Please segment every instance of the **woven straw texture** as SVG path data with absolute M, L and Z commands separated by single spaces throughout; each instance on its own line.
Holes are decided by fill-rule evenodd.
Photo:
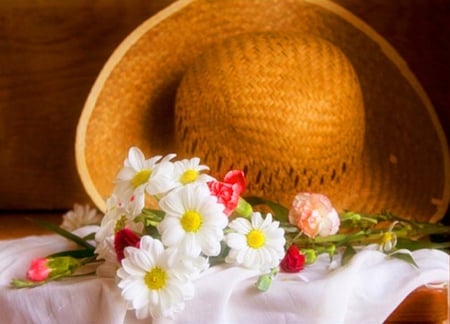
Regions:
M 370 28 L 343 9 L 328 1 L 307 2 L 299 0 L 251 0 L 206 1 L 179 1 L 143 24 L 122 43 L 106 64 L 92 90 L 80 119 L 77 135 L 76 152 L 78 171 L 89 195 L 100 208 L 104 208 L 103 200 L 110 195 L 115 175 L 120 168 L 130 146 L 139 146 L 147 156 L 172 152 L 194 153 L 212 168 L 212 175 L 219 177 L 230 168 L 246 169 L 251 186 L 247 194 L 258 194 L 288 204 L 297 191 L 318 191 L 328 194 L 337 208 L 368 212 L 386 210 L 412 219 L 438 221 L 447 209 L 449 197 L 449 163 L 447 143 L 427 96 L 396 52 Z M 228 43 L 223 41 L 238 34 L 271 32 L 262 37 L 238 37 Z M 229 72 L 217 68 L 229 64 Z M 242 68 L 241 72 L 233 70 L 233 65 Z M 279 61 L 280 52 L 287 55 Z M 243 81 L 233 80 L 238 74 Z
M 304 187 L 307 191 L 322 192 L 340 201 L 346 196 L 341 186 L 347 187 L 355 176 L 353 171 L 359 167 L 363 145 L 365 123 L 363 101 L 357 76 L 343 53 L 331 44 L 315 37 L 306 37 L 291 33 L 266 33 L 246 34 L 230 38 L 208 49 L 186 71 L 178 89 L 175 107 L 177 152 L 182 152 L 186 156 L 204 156 L 206 162 L 217 175 L 237 166 L 245 171 L 249 184 L 248 189 L 254 194 L 268 197 L 289 205 L 296 190 Z

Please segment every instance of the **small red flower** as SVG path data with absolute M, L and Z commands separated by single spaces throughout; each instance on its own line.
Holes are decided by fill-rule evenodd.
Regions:
M 223 182 L 216 181 L 212 181 L 208 183 L 209 189 L 210 187 L 211 194 L 217 197 L 219 203 L 223 204 L 225 207 L 224 213 L 228 216 L 231 214 L 238 205 L 240 196 L 241 193 L 245 190 L 247 182 L 245 176 L 243 172 L 239 170 L 232 170 L 226 174 Z
M 239 192 L 239 194 L 243 192 L 246 189 L 247 183 L 244 172 L 240 170 L 231 170 L 225 175 L 224 180 L 225 183 L 233 185 L 235 188 L 235 190 Z
M 305 259 L 305 255 L 302 254 L 299 250 L 297 246 L 293 245 L 291 246 L 290 246 L 280 264 L 281 269 L 285 272 L 294 273 L 301 271 L 304 267 Z
M 114 239 L 114 248 L 117 255 L 117 258 L 120 263 L 123 258 L 124 258 L 124 250 L 126 247 L 131 246 L 139 248 L 140 242 L 140 237 L 137 235 L 131 230 L 127 228 L 124 228 L 116 233 Z
M 47 258 L 37 258 L 32 260 L 29 268 L 27 272 L 27 278 L 32 281 L 42 281 L 47 279 L 48 278 L 51 271 L 50 266 L 49 268 L 47 264 L 48 260 Z

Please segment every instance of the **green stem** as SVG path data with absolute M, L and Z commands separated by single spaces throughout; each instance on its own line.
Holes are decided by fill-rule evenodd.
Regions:
M 318 236 L 313 239 L 306 237 L 301 237 L 297 234 L 291 241 L 299 246 L 305 246 L 326 245 L 332 243 L 338 247 L 352 243 L 360 244 L 362 245 L 379 242 L 383 235 L 388 229 L 368 229 L 366 230 L 362 230 L 355 233 L 345 234 L 338 234 L 322 237 Z M 419 228 L 413 228 L 409 229 L 404 227 L 391 231 L 397 235 L 397 237 L 405 240 L 416 241 L 421 238 L 433 234 L 442 234 L 449 233 L 449 227 L 431 224 L 427 224 Z
M 76 277 L 74 278 L 80 277 L 84 277 L 96 275 L 96 271 L 93 271 L 91 272 L 79 274 L 74 274 L 69 277 Z
M 375 218 L 370 216 L 364 216 L 364 215 L 352 212 L 347 212 L 342 214 L 341 213 L 340 218 L 341 222 L 350 221 L 348 220 L 355 222 L 359 222 L 363 221 L 368 222 L 373 224 L 377 224 L 378 222 L 379 221 Z

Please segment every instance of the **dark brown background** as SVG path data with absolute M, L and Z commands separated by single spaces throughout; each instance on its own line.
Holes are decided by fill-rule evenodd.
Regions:
M 85 100 L 94 81 L 103 65 L 116 46 L 137 26 L 151 15 L 169 4 L 170 0 L 0 0 L 0 211 L 57 211 L 69 209 L 76 202 L 89 202 L 77 174 L 74 159 L 74 145 L 76 125 Z M 336 0 L 342 5 L 364 20 L 388 40 L 399 52 L 410 66 L 429 95 L 441 120 L 448 137 L 450 126 L 450 67 L 449 62 L 450 30 L 449 21 L 450 1 L 443 0 Z

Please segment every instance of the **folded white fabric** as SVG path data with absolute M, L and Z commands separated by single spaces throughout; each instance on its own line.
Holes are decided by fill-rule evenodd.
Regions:
M 133 324 L 144 323 L 165 324 L 188 323 L 242 324 L 253 323 L 263 324 L 268 323 L 382 323 L 410 292 L 424 284 L 449 282 L 449 255 L 441 251 L 426 249 L 412 252 L 419 269 L 401 260 L 389 258 L 384 254 L 369 248 L 358 253 L 347 266 L 330 268 L 329 258 L 324 254 L 313 264 L 296 274 L 278 274 L 268 292 L 260 292 L 254 287 L 259 274 L 253 271 L 227 265 L 211 267 L 195 283 L 195 297 L 186 303 L 184 310 L 171 319 L 137 320 L 121 297 L 114 279 L 91 277 L 64 280 L 29 289 L 13 289 L 9 285 L 12 278 L 23 278 L 32 259 L 70 248 L 71 243 L 56 235 L 34 236 L 14 240 L 0 241 L 0 307 L 1 321 L 5 323 L 52 323 L 77 324 L 82 323 Z

